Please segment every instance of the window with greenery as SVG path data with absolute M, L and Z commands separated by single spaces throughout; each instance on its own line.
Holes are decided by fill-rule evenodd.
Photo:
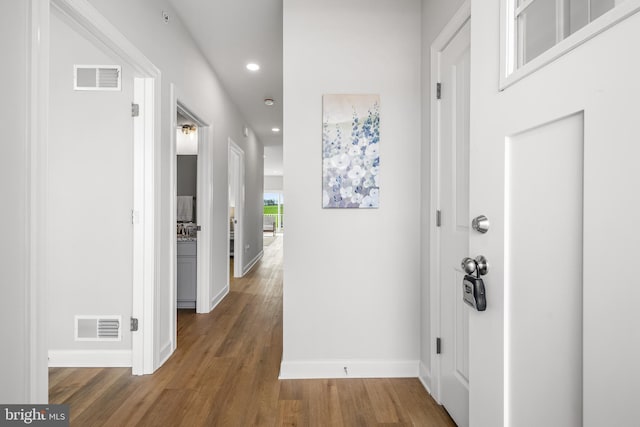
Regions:
M 281 230 L 284 224 L 283 217 L 284 219 L 284 198 L 282 193 L 264 193 L 264 201 L 263 214 L 266 216 L 272 216 L 276 225 L 276 229 Z

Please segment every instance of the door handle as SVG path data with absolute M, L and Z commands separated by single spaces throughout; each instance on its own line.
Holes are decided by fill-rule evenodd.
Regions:
M 483 255 L 479 255 L 474 259 L 467 257 L 462 260 L 461 267 L 469 276 L 475 272 L 478 276 L 486 275 L 488 271 L 488 264 L 487 260 Z

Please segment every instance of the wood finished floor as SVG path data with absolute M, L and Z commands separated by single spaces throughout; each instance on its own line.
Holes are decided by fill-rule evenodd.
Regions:
M 178 317 L 178 348 L 169 360 L 152 376 L 131 376 L 129 368 L 50 368 L 50 402 L 70 404 L 71 426 L 387 426 L 455 426 L 445 411 L 431 399 L 417 379 L 370 379 L 278 380 L 282 349 L 282 236 L 265 248 L 265 257 L 245 278 L 232 281 L 230 293 L 211 314 L 197 315 L 192 311 L 180 310 Z

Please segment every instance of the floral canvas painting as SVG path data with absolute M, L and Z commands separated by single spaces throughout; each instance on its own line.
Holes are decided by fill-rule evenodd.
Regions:
M 379 208 L 379 169 L 380 119 L 379 115 L 380 105 L 379 95 L 323 95 L 323 208 Z

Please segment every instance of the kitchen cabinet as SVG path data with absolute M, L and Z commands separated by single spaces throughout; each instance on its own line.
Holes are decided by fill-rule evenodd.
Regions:
M 197 265 L 197 244 L 196 240 L 191 240 L 187 241 L 178 241 L 177 246 L 177 308 L 196 308 L 196 302 Z

